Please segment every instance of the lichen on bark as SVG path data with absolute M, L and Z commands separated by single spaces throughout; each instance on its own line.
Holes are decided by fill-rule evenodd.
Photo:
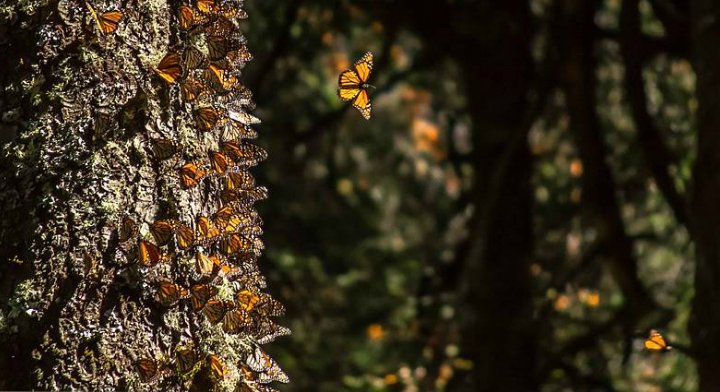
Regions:
M 251 94 L 241 85 L 240 70 L 250 58 L 241 32 L 242 1 L 206 1 L 184 4 L 178 1 L 101 1 L 91 4 L 73 0 L 29 1 L 0 5 L 0 47 L 4 49 L 0 65 L 4 70 L 0 95 L 2 156 L 0 166 L 6 180 L 0 183 L 0 196 L 6 209 L 0 218 L 0 291 L 0 347 L 5 355 L 0 360 L 0 389 L 167 390 L 272 390 L 266 384 L 287 379 L 277 365 L 259 346 L 289 332 L 269 319 L 282 313 L 282 306 L 262 291 L 266 285 L 255 264 L 262 249 L 260 221 L 253 203 L 267 194 L 249 177 L 233 191 L 227 190 L 230 173 L 243 173 L 264 158 L 263 150 L 249 147 L 243 150 L 256 157 L 234 157 L 229 169 L 213 171 L 208 162 L 208 152 L 223 150 L 222 141 L 251 146 L 245 138 L 254 138 Z M 213 217 L 221 208 L 231 206 L 234 227 L 219 217 L 212 222 L 226 224 L 215 237 L 179 247 L 179 239 L 159 248 L 163 259 L 144 266 L 138 252 L 138 240 L 154 241 L 148 227 L 158 220 L 172 220 L 174 231 L 183 224 L 199 235 L 195 224 L 199 216 Z M 217 89 L 208 78 L 209 61 L 193 71 L 184 63 L 175 83 L 168 83 L 152 71 L 167 53 L 184 51 L 191 45 L 199 46 L 203 56 L 209 54 L 206 42 L 212 36 L 227 38 L 226 58 L 214 60 L 225 67 Z M 182 189 L 177 170 L 187 162 L 198 162 L 207 174 L 196 186 Z M 99 13 L 116 10 L 124 14 L 115 31 L 103 33 L 89 11 L 91 7 Z M 203 80 L 205 94 L 192 103 L 182 98 L 178 85 L 193 77 Z M 164 307 L 158 300 L 160 283 L 169 281 L 190 293 Z M 193 112 L 200 107 L 213 107 L 221 117 L 210 129 L 200 130 Z M 179 152 L 161 161 L 153 147 L 156 139 L 170 140 Z M 184 30 L 178 27 L 178 12 L 182 4 L 191 8 L 196 18 L 191 29 Z M 197 253 L 217 254 L 217 265 L 202 273 L 197 271 Z M 217 293 L 197 306 L 192 285 L 212 286 Z M 138 224 L 138 234 L 123 242 L 119 232 L 128 217 Z M 196 359 L 186 368 L 180 360 L 190 348 Z M 212 301 L 221 304 L 219 320 L 206 305 Z M 220 197 L 223 192 L 245 197 L 239 201 Z M 242 321 L 233 329 L 229 315 L 234 313 Z M 157 367 L 148 371 L 147 362 Z

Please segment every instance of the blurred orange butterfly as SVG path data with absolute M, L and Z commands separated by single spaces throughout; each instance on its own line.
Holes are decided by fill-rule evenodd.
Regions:
M 171 84 L 176 83 L 177 79 L 182 75 L 183 71 L 181 64 L 181 59 L 180 55 L 176 53 L 170 52 L 161 60 L 157 67 L 153 67 L 154 72 Z
M 109 34 L 114 32 L 117 28 L 124 15 L 119 11 L 110 11 L 98 14 L 94 8 L 90 4 L 86 2 L 86 5 L 97 24 L 99 29 L 105 34 Z
M 353 68 L 344 71 L 340 74 L 338 83 L 339 85 L 338 94 L 341 99 L 345 101 L 352 101 L 353 106 L 358 109 L 365 119 L 370 119 L 371 115 L 371 106 L 368 94 L 367 89 L 372 86 L 367 83 L 373 66 L 373 53 L 367 52 L 362 58 L 355 63 Z
M 650 330 L 648 338 L 645 339 L 644 344 L 645 348 L 650 351 L 667 351 L 672 349 L 672 347 L 668 345 L 663 337 L 658 330 Z

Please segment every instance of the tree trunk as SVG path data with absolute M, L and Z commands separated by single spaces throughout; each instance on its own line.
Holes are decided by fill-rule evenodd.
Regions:
M 698 115 L 697 114 L 698 134 L 697 158 L 693 172 L 694 187 L 691 205 L 696 247 L 695 295 L 689 329 L 691 334 L 698 367 L 700 391 L 720 391 L 720 311 L 720 230 L 720 205 L 717 200 L 720 190 L 720 53 L 717 49 L 717 45 L 720 40 L 720 3 L 712 0 L 693 0 L 691 4 L 692 46 L 693 62 L 697 77 Z
M 454 55 L 462 67 L 468 100 L 468 108 L 473 124 L 473 164 L 475 172 L 471 197 L 475 211 L 467 251 L 458 284 L 460 299 L 460 330 L 462 355 L 473 362 L 473 371 L 457 377 L 451 391 L 496 391 L 523 392 L 539 390 L 535 377 L 536 363 L 536 341 L 531 299 L 530 263 L 533 252 L 532 213 L 531 159 L 526 140 L 530 126 L 528 97 L 530 92 L 533 66 L 530 54 L 531 23 L 528 1 L 510 1 L 498 3 L 479 2 L 457 13 L 457 44 L 460 48 Z M 472 19 L 472 29 L 461 23 Z
M 36 0 L 3 6 L 0 22 L 2 83 L 0 98 L 2 153 L 0 194 L 5 212 L 0 219 L 0 288 L 0 389 L 163 390 L 233 390 L 285 378 L 276 366 L 260 360 L 259 344 L 289 332 L 268 319 L 281 313 L 281 306 L 261 291 L 265 282 L 257 271 L 256 255 L 262 249 L 253 202 L 262 195 L 247 176 L 233 193 L 245 200 L 221 203 L 220 195 L 230 171 L 240 173 L 257 162 L 235 156 L 229 170 L 213 174 L 208 166 L 208 151 L 219 149 L 220 140 L 229 140 L 233 129 L 252 137 L 250 129 L 227 117 L 228 110 L 240 116 L 253 105 L 249 93 L 232 79 L 249 59 L 235 22 L 244 17 L 242 10 L 193 9 L 192 27 L 186 31 L 178 26 L 178 2 L 122 1 L 122 18 L 114 31 L 114 16 L 97 1 L 97 21 L 85 3 L 73 0 L 47 1 Z M 172 61 L 163 78 L 153 70 L 169 52 L 184 53 L 191 41 L 201 46 L 202 68 L 211 56 L 226 69 L 223 81 L 210 70 L 193 69 L 186 59 Z M 211 217 L 222 206 L 232 206 L 232 218 L 215 215 L 213 223 L 226 231 L 211 239 L 202 239 L 194 224 L 200 215 Z M 181 187 L 179 168 L 187 162 L 197 162 L 206 173 L 196 186 Z M 177 88 L 195 78 L 201 82 L 202 96 L 193 102 Z M 200 107 L 214 107 L 221 119 L 203 125 L 193 113 Z M 218 253 L 217 264 L 198 272 L 197 252 Z M 218 49 L 222 57 L 208 49 L 209 36 L 223 36 L 231 47 Z M 159 220 L 168 220 L 167 229 L 150 236 L 149 226 Z M 166 234 L 170 243 L 155 253 L 154 244 Z M 263 151 L 247 146 L 252 159 L 263 160 Z M 233 233 L 227 220 L 253 221 L 253 225 L 238 224 Z M 140 229 L 136 232 L 126 218 L 131 218 Z M 145 253 L 139 251 L 141 241 L 147 241 Z M 170 157 L 162 156 L 174 148 L 179 150 Z M 172 67 L 183 68 L 177 75 Z

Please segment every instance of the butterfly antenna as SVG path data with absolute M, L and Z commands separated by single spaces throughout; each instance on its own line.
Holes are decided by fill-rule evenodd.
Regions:
M 369 88 L 375 89 L 377 88 L 373 85 L 367 84 L 368 89 Z

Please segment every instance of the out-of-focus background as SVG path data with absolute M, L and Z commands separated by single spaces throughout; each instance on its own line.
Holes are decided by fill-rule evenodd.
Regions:
M 255 95 L 261 124 L 259 143 L 269 148 L 270 157 L 257 172 L 259 182 L 268 186 L 272 196 L 259 205 L 264 220 L 268 253 L 260 262 L 272 293 L 289 308 L 283 322 L 294 334 L 267 347 L 293 380 L 283 391 L 404 391 L 479 390 L 510 391 L 697 391 L 696 363 L 683 349 L 690 341 L 687 330 L 693 295 L 694 256 L 686 201 L 696 153 L 696 80 L 691 61 L 689 5 L 683 0 L 385 1 L 294 0 L 290 1 L 248 1 L 247 39 L 255 58 L 245 70 L 244 80 Z M 338 75 L 369 50 L 376 56 L 371 82 L 372 119 L 368 121 L 336 95 Z M 655 354 L 642 348 L 649 329 L 657 329 L 678 349 Z

